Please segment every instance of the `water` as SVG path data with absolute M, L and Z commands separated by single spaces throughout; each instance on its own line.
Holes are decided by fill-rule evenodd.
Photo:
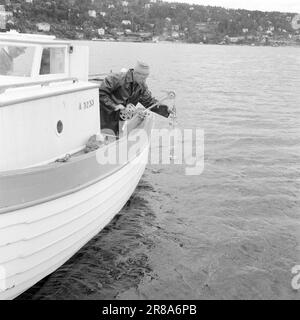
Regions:
M 151 64 L 151 74 L 148 84 L 154 95 L 161 97 L 163 89 L 176 90 L 179 128 L 202 128 L 205 132 L 205 168 L 202 175 L 190 177 L 184 175 L 184 166 L 148 166 L 143 177 L 130 202 L 107 227 L 66 264 L 21 297 L 25 299 L 272 299 L 300 299 L 300 293 L 291 288 L 291 268 L 300 262 L 300 219 L 299 215 L 300 137 L 300 48 L 286 48 L 165 44 L 104 43 L 89 43 L 91 50 L 90 73 L 101 73 L 133 66 L 138 58 Z M 162 127 L 169 125 L 160 119 L 156 125 Z

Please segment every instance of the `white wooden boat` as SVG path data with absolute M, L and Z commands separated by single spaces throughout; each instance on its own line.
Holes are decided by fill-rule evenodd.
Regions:
M 149 139 L 145 139 L 138 152 L 129 156 L 128 160 L 117 164 L 99 164 L 99 152 L 106 152 L 117 145 L 127 147 L 134 143 L 137 132 L 132 128 L 141 128 L 150 135 L 153 123 L 152 115 L 143 121 L 135 117 L 128 126 L 128 134 L 101 147 L 97 150 L 87 153 L 81 152 L 90 137 L 100 132 L 98 85 L 88 81 L 88 49 L 65 41 L 56 41 L 54 37 L 13 34 L 0 34 L 0 50 L 12 47 L 22 47 L 24 52 L 13 61 L 13 69 L 0 75 L 0 263 L 0 299 L 13 299 L 59 267 L 94 236 L 120 211 L 135 189 L 144 171 L 148 157 Z M 68 161 L 62 162 L 54 161 L 62 158 Z

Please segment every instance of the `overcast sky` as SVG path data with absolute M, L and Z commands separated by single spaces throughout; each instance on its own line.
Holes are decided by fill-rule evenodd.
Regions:
M 270 11 L 293 12 L 300 13 L 300 0 L 166 0 L 169 2 L 177 2 L 195 4 L 204 5 L 219 6 L 227 8 L 238 8 L 251 10 Z

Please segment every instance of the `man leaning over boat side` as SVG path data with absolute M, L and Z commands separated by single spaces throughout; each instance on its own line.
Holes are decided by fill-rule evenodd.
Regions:
M 125 109 L 128 104 L 132 104 L 136 106 L 139 101 L 145 108 L 148 108 L 159 101 L 153 97 L 146 84 L 146 80 L 150 73 L 148 64 L 138 61 L 134 69 L 129 69 L 125 74 L 124 72 L 109 74 L 103 81 L 99 90 L 100 109 L 101 125 L 101 129 L 110 129 L 118 136 L 119 124 L 119 117 L 121 109 Z M 169 106 L 160 103 L 159 106 L 153 108 L 152 111 L 167 118 L 169 117 L 170 113 Z

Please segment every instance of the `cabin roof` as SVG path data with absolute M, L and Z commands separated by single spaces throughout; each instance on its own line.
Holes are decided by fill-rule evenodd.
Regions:
M 71 41 L 65 40 L 56 40 L 55 36 L 47 35 L 43 35 L 29 34 L 14 32 L 6 32 L 4 33 L 0 33 L 0 41 L 6 41 L 20 43 L 20 42 L 24 43 L 39 44 L 51 44 L 55 45 L 59 44 L 64 45 L 69 45 Z

